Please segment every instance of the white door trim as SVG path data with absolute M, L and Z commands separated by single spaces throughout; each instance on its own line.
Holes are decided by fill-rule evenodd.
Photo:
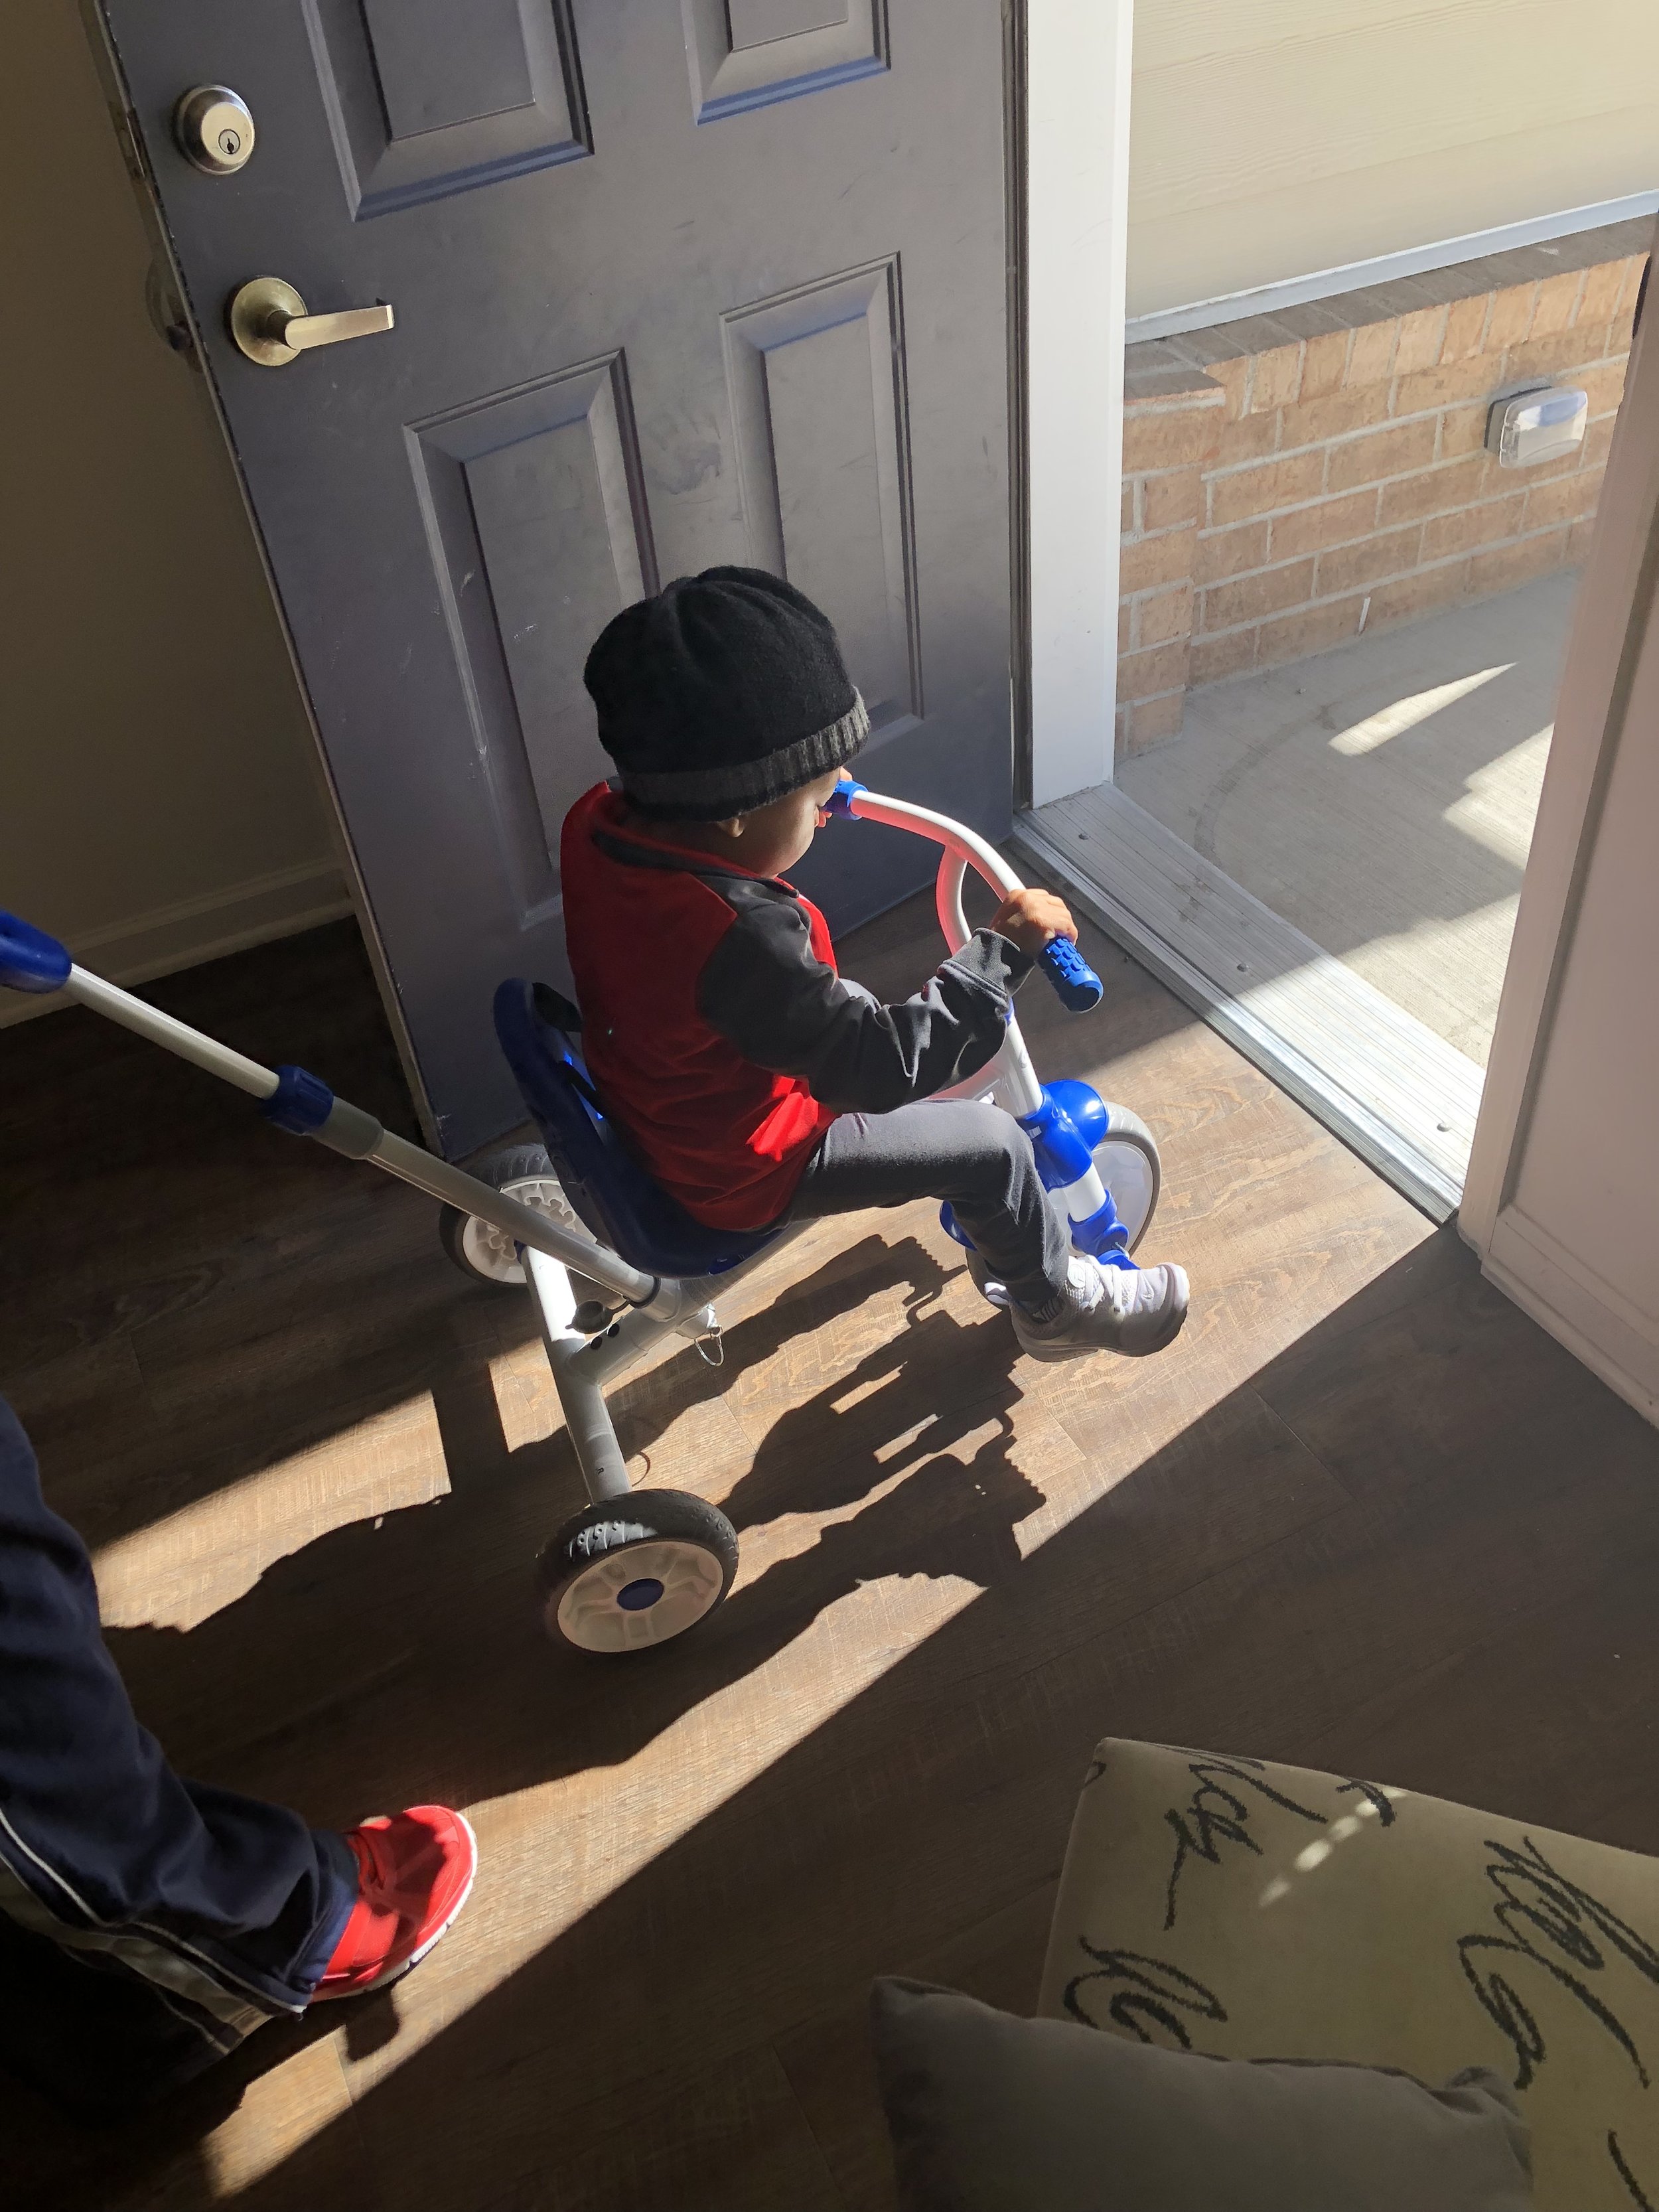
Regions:
M 1027 410 L 1032 805 L 1040 805 L 1112 779 L 1115 698 L 1133 0 L 1029 0 L 1026 31 L 1026 151 Z
M 1650 1419 L 1659 1420 L 1659 1340 L 1653 1322 L 1595 1272 L 1593 1261 L 1529 1216 L 1517 1200 L 1539 1091 L 1616 760 L 1626 745 L 1651 745 L 1652 655 L 1659 633 L 1659 346 L 1650 312 L 1632 354 L 1598 519 L 1570 635 L 1553 741 L 1471 1157 L 1460 1226 L 1490 1278 Z M 1641 983 L 1626 1002 L 1631 1022 L 1649 1018 L 1647 948 L 1632 944 L 1630 959 Z M 1585 1098 L 1585 1143 L 1595 1142 L 1596 1100 Z M 1632 708 L 1638 681 L 1648 687 L 1649 705 Z
M 1634 672 L 1650 611 L 1655 579 L 1643 575 L 1659 548 L 1659 353 L 1650 314 L 1632 354 L 1596 526 L 1570 634 L 1551 748 L 1500 1004 L 1460 1219 L 1463 1235 L 1485 1256 L 1491 1247 L 1525 1137 L 1533 1074 L 1543 1048 Z

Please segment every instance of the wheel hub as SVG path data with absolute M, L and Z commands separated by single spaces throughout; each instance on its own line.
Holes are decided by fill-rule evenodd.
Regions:
M 524 1277 L 517 1246 L 510 1233 L 476 1216 L 468 1217 L 461 1235 L 465 1256 L 477 1272 L 500 1282 L 521 1285 Z M 514 1182 L 502 1186 L 502 1193 L 565 1227 L 580 1227 L 556 1177 L 547 1176 Z
M 558 1630 L 568 1642 L 592 1652 L 614 1653 L 667 1641 L 693 1626 L 718 1603 L 724 1588 L 721 1560 L 702 1545 L 683 1539 L 659 1538 L 630 1545 L 593 1561 L 564 1585 L 557 1606 Z

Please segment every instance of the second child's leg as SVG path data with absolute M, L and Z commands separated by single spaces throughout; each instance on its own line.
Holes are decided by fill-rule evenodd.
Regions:
M 10 1408 L 0 1400 L 0 1980 L 11 2001 L 0 2009 L 0 2059 L 69 2107 L 108 2117 L 191 2077 L 271 2018 L 301 2014 L 314 1998 L 377 1987 L 435 1938 L 465 1896 L 475 1852 L 462 1817 L 436 1807 L 367 1822 L 345 1834 L 312 1828 L 293 1810 L 178 1777 L 136 1717 L 101 1634 L 91 1564 L 77 1534 L 45 1505 L 30 1444 Z

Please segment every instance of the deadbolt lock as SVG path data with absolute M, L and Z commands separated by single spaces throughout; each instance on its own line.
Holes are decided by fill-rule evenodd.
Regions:
M 235 173 L 246 166 L 255 147 L 255 127 L 251 112 L 238 94 L 226 86 L 198 86 L 184 94 L 174 106 L 173 123 L 174 139 L 185 157 L 202 172 L 216 177 Z
M 227 323 L 232 338 L 246 358 L 262 366 L 278 367 L 292 363 L 304 351 L 392 330 L 396 323 L 392 307 L 385 303 L 323 314 L 310 314 L 300 294 L 283 280 L 263 276 L 243 284 L 227 304 Z

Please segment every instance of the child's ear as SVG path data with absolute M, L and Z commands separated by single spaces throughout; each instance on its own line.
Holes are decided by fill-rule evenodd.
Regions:
M 715 825 L 720 832 L 729 837 L 738 838 L 743 834 L 746 819 L 746 816 L 740 815 L 720 821 Z

